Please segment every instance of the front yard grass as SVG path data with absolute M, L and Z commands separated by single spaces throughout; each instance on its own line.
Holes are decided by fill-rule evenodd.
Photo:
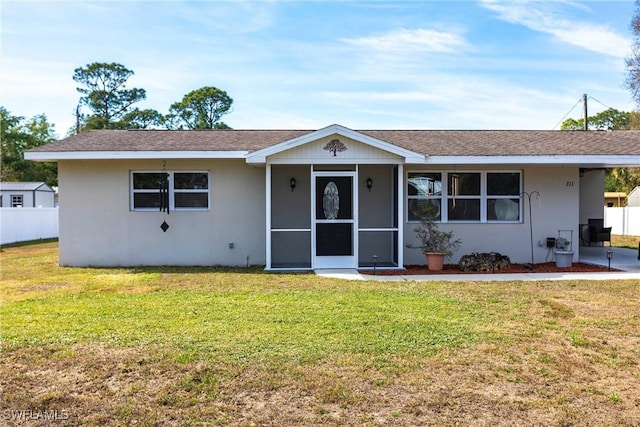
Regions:
M 640 236 L 620 235 L 611 235 L 611 245 L 615 247 L 620 247 L 634 249 L 638 249 L 640 242 Z
M 3 248 L 1 256 L 0 317 L 2 340 L 0 418 L 10 425 L 26 421 L 45 425 L 45 416 L 56 415 L 58 425 L 451 425 L 640 425 L 640 290 L 638 281 L 480 282 L 355 282 L 321 278 L 312 274 L 268 274 L 256 269 L 175 268 L 58 268 L 56 242 Z

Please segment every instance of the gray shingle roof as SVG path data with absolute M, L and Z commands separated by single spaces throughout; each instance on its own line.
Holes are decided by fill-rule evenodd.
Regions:
M 363 131 L 362 133 L 423 154 L 435 156 L 491 156 L 540 155 L 640 155 L 640 131 L 619 131 L 613 132 L 585 131 L 527 131 L 523 130 L 471 131 Z
M 510 130 L 363 130 L 358 132 L 424 155 L 437 156 L 521 156 L 554 155 L 640 155 L 640 131 L 566 131 Z M 313 132 L 308 130 L 213 130 L 191 131 L 147 130 L 97 130 L 83 133 L 33 149 L 34 152 L 111 151 L 255 151 Z
M 63 152 L 76 151 L 255 151 L 300 136 L 311 131 L 281 130 L 117 130 L 94 130 L 69 137 L 37 148 L 31 151 Z

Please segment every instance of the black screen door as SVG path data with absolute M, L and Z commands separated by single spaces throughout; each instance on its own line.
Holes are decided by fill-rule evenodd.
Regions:
M 315 246 L 316 264 L 326 268 L 337 268 L 350 266 L 355 258 L 354 252 L 354 175 L 347 176 L 315 176 Z

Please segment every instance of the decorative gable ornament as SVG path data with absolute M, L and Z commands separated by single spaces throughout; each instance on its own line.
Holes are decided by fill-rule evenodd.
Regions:
M 337 153 L 338 152 L 342 152 L 347 150 L 348 148 L 338 139 L 333 139 L 328 143 L 327 143 L 323 149 L 329 151 L 333 153 L 333 157 L 336 157 Z

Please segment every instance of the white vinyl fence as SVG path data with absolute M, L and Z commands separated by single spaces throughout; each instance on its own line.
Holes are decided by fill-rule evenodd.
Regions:
M 606 227 L 612 227 L 612 234 L 623 235 L 640 236 L 640 207 L 604 207 L 604 222 Z
M 0 244 L 6 244 L 10 243 L 58 237 L 58 208 L 0 208 Z

